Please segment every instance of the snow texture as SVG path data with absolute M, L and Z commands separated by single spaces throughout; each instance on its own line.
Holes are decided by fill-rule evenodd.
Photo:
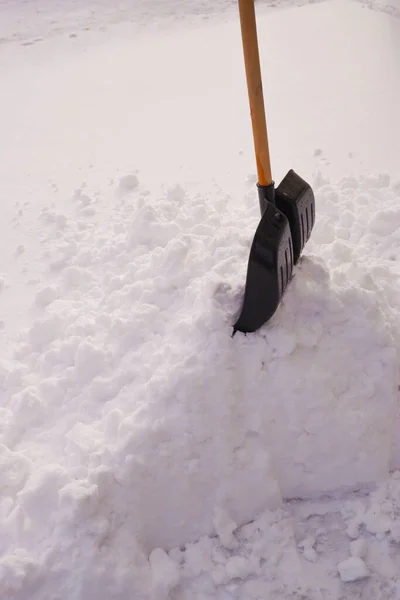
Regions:
M 276 316 L 255 334 L 230 336 L 240 306 L 250 245 L 258 219 L 251 139 L 242 133 L 249 123 L 235 126 L 238 111 L 247 110 L 235 12 L 228 24 L 213 25 L 159 38 L 162 50 L 153 49 L 154 38 L 128 40 L 123 5 L 115 18 L 114 33 L 98 31 L 73 48 L 75 38 L 61 39 L 73 22 L 83 37 L 89 16 L 72 2 L 62 31 L 57 31 L 62 6 L 43 5 L 44 13 L 54 15 L 42 44 L 25 44 L 40 22 L 27 20 L 1 41 L 5 51 L 0 62 L 4 93 L 0 98 L 0 178 L 5 202 L 0 234 L 5 247 L 0 261 L 0 520 L 0 595 L 3 600 L 78 600 L 88 597 L 122 600 L 294 599 L 323 600 L 400 598 L 399 544 L 400 540 L 399 331 L 399 183 L 394 174 L 397 139 L 392 144 L 389 159 L 382 143 L 395 128 L 400 86 L 387 43 L 387 26 L 399 33 L 399 22 L 392 16 L 366 11 L 356 4 L 330 3 L 264 14 L 261 24 L 294 34 L 293 49 L 278 54 L 276 70 L 283 89 L 286 66 L 300 54 L 292 73 L 317 74 L 310 92 L 297 79 L 269 100 L 279 119 L 293 125 L 299 116 L 287 102 L 293 89 L 305 115 L 297 129 L 300 141 L 292 144 L 284 162 L 307 152 L 303 165 L 316 195 L 318 222 Z M 349 113 L 348 161 L 356 138 L 363 165 L 338 173 L 326 168 L 325 142 L 335 136 L 331 119 L 320 120 L 321 134 L 304 132 L 320 88 L 328 89 L 321 112 L 337 105 L 337 121 Z M 354 67 L 353 48 L 367 47 L 356 85 L 341 103 L 329 93 L 343 87 L 329 80 L 313 48 L 295 45 L 304 38 L 302 24 L 314 41 L 326 40 L 325 58 L 333 58 L 338 46 Z M 330 72 L 350 82 L 355 74 L 338 59 Z M 364 125 L 377 105 L 382 107 L 370 130 L 367 147 Z M 10 24 L 25 6 L 11 4 L 3 9 Z M 221 65 L 233 57 L 236 62 L 221 84 Z M 109 19 L 109 9 L 101 4 L 102 18 L 91 15 L 99 27 Z M 220 150 L 227 152 L 225 175 L 218 177 Z M 372 161 L 387 163 L 387 171 L 369 173 Z M 192 101 L 203 118 L 192 124 Z M 378 96 L 374 96 L 377 72 L 383 74 Z M 169 120 L 155 110 L 162 98 Z M 344 153 L 341 131 L 334 152 Z M 347 36 L 356 19 L 361 33 Z M 201 146 L 212 129 L 216 141 Z M 207 58 L 207 86 L 200 67 Z M 210 45 L 204 48 L 204 31 L 211 34 Z M 128 13 L 139 22 L 146 12 Z M 332 31 L 333 17 L 344 25 Z M 229 93 L 232 111 L 223 110 Z M 275 41 L 266 35 L 264 51 Z M 371 39 L 378 47 L 370 57 Z
M 353 556 L 338 564 L 338 569 L 340 577 L 343 582 L 351 582 L 359 580 L 369 576 L 368 570 L 364 562 L 361 558 Z

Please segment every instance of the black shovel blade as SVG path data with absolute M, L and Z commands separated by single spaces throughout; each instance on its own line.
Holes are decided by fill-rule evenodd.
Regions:
M 310 236 L 315 220 L 315 200 L 313 191 L 309 184 L 292 170 L 290 170 L 275 191 L 275 200 L 276 206 L 289 220 L 293 244 L 294 264 L 298 262 L 303 248 Z
M 239 331 L 246 333 L 254 332 L 272 317 L 278 306 L 285 290 L 291 278 L 294 261 L 293 250 L 290 228 L 288 220 L 283 213 L 274 206 L 271 202 L 267 202 L 265 211 L 258 226 L 253 241 L 249 257 L 244 297 L 240 315 L 234 326 L 234 332 Z

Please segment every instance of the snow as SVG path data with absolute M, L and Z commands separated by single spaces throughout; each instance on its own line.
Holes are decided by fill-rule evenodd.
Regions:
M 351 556 L 355 557 L 364 558 L 367 552 L 367 544 L 365 539 L 358 539 L 351 542 L 350 547 L 350 552 Z
M 351 582 L 359 580 L 368 577 L 369 573 L 367 568 L 364 562 L 361 558 L 357 557 L 351 557 L 338 564 L 338 569 L 340 577 L 343 582 Z
M 1 8 L 0 185 L 2 200 L 0 275 L 0 596 L 6 600 L 105 598 L 145 600 L 300 598 L 304 599 L 400 598 L 399 542 L 400 452 L 398 388 L 399 318 L 399 115 L 400 85 L 396 57 L 400 40 L 396 8 L 381 13 L 350 2 L 329 2 L 278 10 L 258 3 L 261 47 L 274 175 L 278 181 L 291 166 L 312 183 L 317 203 L 317 224 L 274 320 L 253 335 L 231 337 L 233 323 L 240 306 L 250 244 L 259 218 L 255 187 L 254 160 L 235 3 L 119 3 L 118 10 L 99 0 L 93 5 L 73 0 L 65 4 L 37 2 L 4 3 Z

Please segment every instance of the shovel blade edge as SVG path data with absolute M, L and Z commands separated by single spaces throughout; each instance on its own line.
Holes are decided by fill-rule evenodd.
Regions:
M 243 333 L 249 333 L 254 332 L 270 319 L 276 311 L 286 288 L 291 278 L 292 274 L 294 256 L 289 223 L 285 215 L 271 203 L 267 202 L 265 211 L 254 236 L 248 263 L 244 297 L 240 314 L 234 326 L 234 332 L 239 331 Z

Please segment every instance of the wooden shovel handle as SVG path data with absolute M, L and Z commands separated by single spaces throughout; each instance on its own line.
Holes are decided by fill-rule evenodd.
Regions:
M 260 64 L 254 0 L 238 0 L 239 6 L 242 38 L 247 84 L 249 99 L 258 176 L 258 184 L 264 186 L 270 185 L 272 181 L 268 139 Z

